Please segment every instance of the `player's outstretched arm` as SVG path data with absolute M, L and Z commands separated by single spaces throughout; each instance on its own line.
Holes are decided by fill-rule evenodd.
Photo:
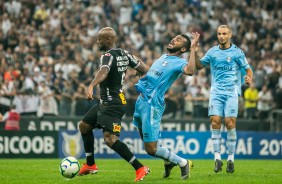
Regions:
M 136 56 L 133 57 L 136 58 L 140 63 L 140 64 L 136 69 L 137 72 L 136 75 L 140 76 L 140 77 L 146 74 L 148 71 L 150 67 L 144 63 L 141 59 Z
M 203 55 L 200 55 L 199 52 L 200 46 L 199 48 L 199 43 L 195 46 L 196 52 L 195 59 L 196 69 L 199 70 L 205 67 L 203 64 L 201 64 L 200 60 Z M 202 52 L 201 54 L 203 54 Z
M 89 86 L 87 92 L 86 97 L 88 100 L 92 100 L 94 99 L 93 94 L 93 90 L 95 86 L 96 86 L 106 79 L 106 77 L 107 77 L 110 70 L 109 69 L 105 64 L 104 66 L 102 66 L 93 80 Z
M 184 74 L 189 75 L 193 75 L 195 71 L 196 52 L 197 52 L 199 45 L 199 40 L 200 34 L 196 32 L 197 33 L 192 33 L 193 38 L 190 49 L 190 54 L 188 63 L 184 68 Z

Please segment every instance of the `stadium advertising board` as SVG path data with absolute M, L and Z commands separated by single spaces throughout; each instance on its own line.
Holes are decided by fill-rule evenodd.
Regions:
M 21 119 L 20 126 L 21 130 L 38 131 L 48 131 L 71 130 L 78 130 L 78 124 L 81 119 L 80 117 L 50 117 L 46 118 L 46 117 L 42 118 L 32 117 L 22 117 Z M 161 124 L 161 129 L 164 131 L 186 131 L 191 132 L 200 131 L 202 132 L 210 130 L 210 120 L 206 118 L 204 119 L 180 120 L 163 120 Z M 246 131 L 259 131 L 259 125 L 262 123 L 258 121 L 239 120 L 237 122 L 237 130 Z M 134 131 L 136 130 L 132 123 L 131 124 L 132 119 L 127 119 L 122 122 L 122 131 Z M 4 128 L 4 123 L 0 125 L 0 130 Z
M 236 151 L 236 159 L 282 159 L 282 134 L 272 133 L 242 132 L 237 132 L 238 137 Z M 213 159 L 213 151 L 212 142 L 209 132 L 174 132 L 163 132 L 162 135 L 163 139 L 162 140 L 163 145 L 184 158 L 195 159 Z M 62 158 L 66 156 L 73 156 L 77 158 L 81 157 L 85 157 L 83 150 L 83 146 L 81 138 L 78 131 L 61 131 L 59 137 L 59 157 Z M 147 155 L 145 151 L 141 140 L 137 131 L 127 131 L 121 133 L 121 140 L 125 142 L 133 153 L 139 158 L 153 158 Z M 101 131 L 94 130 L 95 140 L 94 142 L 95 146 L 95 158 L 119 158 L 121 157 L 105 145 Z M 221 148 L 223 156 L 222 157 L 223 159 L 227 158 L 226 151 L 227 151 L 225 141 L 226 133 L 222 133 L 222 146 Z
M 37 131 L 33 132 L 29 131 L 0 131 L 0 158 L 58 158 L 58 133 L 54 132 L 41 132 Z

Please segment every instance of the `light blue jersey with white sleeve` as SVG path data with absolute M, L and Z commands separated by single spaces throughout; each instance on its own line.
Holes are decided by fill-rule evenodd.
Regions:
M 230 48 L 226 49 L 220 49 L 219 45 L 211 48 L 200 61 L 204 65 L 210 65 L 211 71 L 212 80 L 211 85 L 211 94 L 234 94 L 234 92 L 241 96 L 241 74 L 240 69 L 242 68 L 246 69 L 250 68 L 244 53 L 241 49 L 236 46 L 237 45 L 232 44 Z

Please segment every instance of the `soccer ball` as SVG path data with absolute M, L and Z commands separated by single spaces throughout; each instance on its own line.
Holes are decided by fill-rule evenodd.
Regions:
M 72 178 L 76 176 L 80 169 L 80 165 L 77 159 L 73 157 L 67 157 L 65 158 L 61 161 L 59 169 L 61 174 L 65 177 L 68 178 Z

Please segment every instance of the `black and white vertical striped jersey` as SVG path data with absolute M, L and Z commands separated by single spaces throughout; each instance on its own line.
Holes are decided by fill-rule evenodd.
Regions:
M 124 96 L 122 88 L 128 66 L 135 69 L 140 65 L 140 63 L 135 57 L 124 50 L 119 48 L 115 48 L 108 51 L 103 54 L 100 59 L 100 68 L 103 67 L 107 67 L 109 68 L 109 72 L 107 77 L 104 81 L 100 83 L 101 95 L 101 102 L 104 103 L 108 104 L 119 105 L 126 104 L 126 100 Z

